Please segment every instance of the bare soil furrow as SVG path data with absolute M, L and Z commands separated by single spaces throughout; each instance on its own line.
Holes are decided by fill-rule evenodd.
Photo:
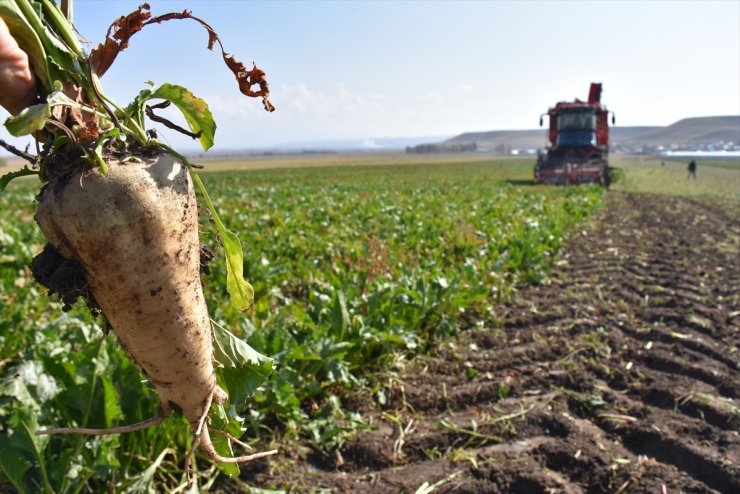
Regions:
M 709 448 L 703 448 L 686 443 L 680 437 L 666 436 L 657 431 L 641 425 L 616 428 L 616 432 L 620 435 L 626 447 L 630 449 L 636 454 L 648 456 L 654 458 L 658 461 L 674 465 L 711 488 L 724 493 L 740 492 L 740 471 L 735 465 L 727 464 L 732 460 L 721 457 Z
M 694 333 L 690 331 L 686 333 L 679 333 L 667 326 L 658 324 L 654 324 L 648 332 L 634 330 L 628 326 L 621 326 L 620 329 L 639 341 L 645 340 L 643 348 L 647 346 L 646 351 L 650 350 L 655 342 L 661 342 L 668 345 L 675 345 L 684 347 L 721 363 L 730 369 L 736 369 L 739 367 L 740 355 L 734 357 L 728 351 L 727 343 L 718 342 L 712 339 L 706 339 L 702 335 Z
M 641 361 L 645 365 L 651 369 L 665 373 L 686 376 L 714 386 L 724 396 L 730 398 L 738 398 L 740 395 L 740 384 L 732 374 L 723 372 L 719 369 L 708 367 L 706 361 L 702 364 L 690 364 L 685 361 L 668 354 L 655 352 L 645 356 Z
M 729 402 L 708 392 L 704 392 L 677 386 L 669 390 L 654 385 L 650 385 L 642 388 L 639 392 L 632 395 L 632 399 L 639 399 L 646 404 L 659 407 L 668 410 L 680 412 L 690 417 L 698 419 L 718 428 L 734 433 L 740 429 L 740 415 L 733 411 Z

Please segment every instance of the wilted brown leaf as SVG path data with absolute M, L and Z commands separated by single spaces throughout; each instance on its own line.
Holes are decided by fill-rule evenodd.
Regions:
M 229 68 L 235 76 L 239 86 L 240 91 L 244 94 L 251 97 L 262 97 L 264 109 L 270 113 L 276 109 L 269 100 L 269 85 L 264 71 L 258 68 L 254 62 L 252 70 L 247 71 L 243 63 L 239 61 L 232 56 L 228 56 L 224 53 L 224 60 Z M 253 85 L 259 85 L 259 90 L 252 90 Z
M 108 69 L 120 52 L 127 48 L 130 37 L 147 25 L 164 22 L 175 19 L 192 19 L 201 24 L 207 31 L 209 36 L 208 49 L 212 50 L 217 42 L 221 50 L 224 61 L 236 78 L 240 91 L 244 94 L 251 97 L 261 97 L 266 111 L 272 112 L 276 109 L 269 100 L 269 85 L 264 71 L 256 67 L 254 63 L 252 70 L 247 70 L 243 63 L 226 53 L 220 39 L 214 29 L 202 19 L 192 16 L 191 12 L 187 10 L 165 14 L 152 18 L 149 9 L 149 4 L 143 3 L 138 9 L 127 16 L 120 18 L 112 24 L 108 30 L 105 41 L 92 51 L 90 57 L 95 72 L 99 77 Z M 251 88 L 256 85 L 260 87 L 257 91 Z
M 56 121 L 74 129 L 74 133 L 76 138 L 81 141 L 86 141 L 97 138 L 99 134 L 98 119 L 94 113 L 89 112 L 85 112 L 77 108 L 66 106 L 57 106 L 52 109 L 52 116 Z M 90 106 L 82 89 L 71 83 L 66 83 L 62 88 L 62 92 L 68 97 L 77 103 L 83 105 Z
M 106 36 L 106 40 L 93 50 L 90 55 L 90 60 L 94 71 L 98 76 L 102 76 L 111 65 L 119 53 L 128 47 L 128 42 L 131 36 L 142 29 L 145 24 L 145 21 L 151 17 L 150 8 L 149 4 L 144 3 L 135 11 L 126 16 L 122 16 L 109 27 Z

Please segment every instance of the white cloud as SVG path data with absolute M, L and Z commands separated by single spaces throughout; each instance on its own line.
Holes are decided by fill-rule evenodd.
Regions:
M 248 97 L 241 95 L 231 96 L 225 97 L 219 94 L 206 95 L 203 99 L 208 103 L 209 107 L 214 114 L 232 116 L 236 116 L 246 120 L 252 118 L 256 115 L 264 112 L 261 100 Z
M 311 88 L 304 82 L 293 85 L 283 85 L 275 92 L 274 101 L 276 105 L 280 104 L 284 112 L 311 115 L 315 117 L 326 117 L 343 118 L 349 114 L 355 114 L 359 116 L 383 111 L 385 101 L 382 94 L 365 94 L 351 91 L 345 84 L 340 83 L 332 88 L 322 89 Z
M 283 85 L 273 90 L 270 98 L 277 109 L 276 114 L 282 117 L 301 118 L 308 116 L 315 118 L 346 118 L 349 114 L 359 118 L 373 113 L 377 114 L 385 111 L 386 103 L 384 96 L 377 93 L 365 94 L 351 91 L 345 84 L 341 83 L 327 90 L 311 88 L 308 84 L 302 82 L 292 85 Z M 255 100 L 239 95 L 228 97 L 216 94 L 204 97 L 213 112 L 246 120 L 252 120 L 254 116 L 264 112 L 261 104 L 255 104 Z

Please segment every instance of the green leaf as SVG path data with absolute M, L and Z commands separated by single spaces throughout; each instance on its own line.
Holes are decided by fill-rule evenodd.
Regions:
M 214 431 L 223 431 L 238 437 L 244 432 L 238 423 L 234 424 L 236 430 L 230 432 L 229 427 L 235 420 L 227 415 L 226 411 L 222 405 L 216 405 L 212 408 L 210 416 L 211 422 L 208 428 L 211 432 L 210 436 L 215 450 L 222 456 L 227 457 L 233 457 L 234 453 L 229 438 L 223 434 L 214 433 Z M 237 464 L 229 463 L 216 463 L 216 466 L 230 478 L 235 478 L 239 476 L 240 470 Z
M 224 435 L 211 432 L 218 429 L 209 428 L 211 431 L 210 437 L 215 450 L 221 455 L 225 457 L 233 457 L 234 455 L 229 438 Z M 240 472 L 239 465 L 232 463 L 215 463 L 218 468 L 230 478 L 234 478 L 239 476 Z
M 40 405 L 32 395 L 28 388 L 23 380 L 13 378 L 0 380 L 0 396 L 8 396 L 20 402 L 24 409 L 29 410 L 37 411 L 40 409 Z
M 219 235 L 221 238 L 225 253 L 227 264 L 227 290 L 230 295 L 232 304 L 238 309 L 242 311 L 246 310 L 252 303 L 254 296 L 254 290 L 251 284 L 246 281 L 243 276 L 243 253 L 240 241 L 236 234 L 226 229 L 220 219 L 216 222 Z
M 97 163 L 100 171 L 103 175 L 107 175 L 109 168 L 103 156 L 103 148 L 106 143 L 112 139 L 120 136 L 121 134 L 118 128 L 114 128 L 100 136 L 93 151 L 91 158 L 96 163 Z
M 235 368 L 239 368 L 245 365 L 260 369 L 267 375 L 272 371 L 273 359 L 262 354 L 253 349 L 249 344 L 238 338 L 232 333 L 221 326 L 217 324 L 213 324 L 214 348 L 214 356 L 217 362 L 222 366 L 227 368 L 231 367 Z
M 52 117 L 51 111 L 54 106 L 66 106 L 73 107 L 85 112 L 94 113 L 101 116 L 98 112 L 89 107 L 76 102 L 64 94 L 60 89 L 50 94 L 47 98 L 46 102 L 37 104 L 26 108 L 17 115 L 7 119 L 5 125 L 8 130 L 13 136 L 18 137 L 42 130 L 46 124 L 46 120 Z
M 154 481 L 159 468 L 163 462 L 164 458 L 168 455 L 176 456 L 176 452 L 170 448 L 164 448 L 155 460 L 142 472 L 124 483 L 124 488 L 120 491 L 127 494 L 156 492 Z
M 198 139 L 205 152 L 213 146 L 216 127 L 215 121 L 206 102 L 182 86 L 166 83 L 154 89 L 143 89 L 126 108 L 126 115 L 137 123 L 140 127 L 144 126 L 145 103 L 152 99 L 163 99 L 171 102 L 181 111 L 191 131 L 199 135 Z
M 200 191 L 216 225 L 217 231 L 221 239 L 225 254 L 227 271 L 227 290 L 230 296 L 231 304 L 241 311 L 246 310 L 254 300 L 254 290 L 251 284 L 244 279 L 243 272 L 243 251 L 238 236 L 227 229 L 221 220 L 211 200 L 203 183 L 185 157 L 177 155 L 186 164 L 194 182 Z
M 71 18 L 69 19 L 61 12 L 59 8 L 53 0 L 41 0 L 46 25 L 52 26 L 55 33 L 58 37 L 55 44 L 64 52 L 77 55 L 82 57 L 86 55 L 80 44 L 75 30 L 71 23 Z
M 134 121 L 139 127 L 144 128 L 144 113 L 145 104 L 152 96 L 152 89 L 147 88 L 140 91 L 131 103 L 125 108 L 125 117 Z
M 3 175 L 0 179 L 0 192 L 4 191 L 10 181 L 16 178 L 24 176 L 34 175 L 38 175 L 38 171 L 31 170 L 27 165 L 20 170 L 8 173 Z
M 350 319 L 347 307 L 345 294 L 340 290 L 338 290 L 335 295 L 331 313 L 331 324 L 332 332 L 339 337 L 344 336 L 349 328 L 350 324 Z
M 230 332 L 217 324 L 213 324 L 214 350 L 214 357 L 218 365 L 217 372 L 229 395 L 231 404 L 237 408 L 243 405 L 248 397 L 256 390 L 273 371 L 273 359 L 259 353 L 244 341 L 238 338 Z
M 26 108 L 17 115 L 9 118 L 5 121 L 5 126 L 12 136 L 18 137 L 30 134 L 42 130 L 46 124 L 46 120 L 50 118 L 52 105 L 47 102 L 34 105 Z
M 104 394 L 104 409 L 105 427 L 112 427 L 116 420 L 122 417 L 123 413 L 120 407 L 120 401 L 118 392 L 111 380 L 101 376 Z
M 167 100 L 173 103 L 183 114 L 192 132 L 201 134 L 198 139 L 205 152 L 213 146 L 216 126 L 213 116 L 204 100 L 195 96 L 192 92 L 181 86 L 165 83 L 154 90 L 151 94 L 151 98 L 159 98 Z
M 48 436 L 43 437 L 35 436 L 32 431 L 38 431 L 37 412 L 17 407 L 7 423 L 8 430 L 12 431 L 9 436 L 3 435 L 0 445 L 0 469 L 20 492 L 39 492 L 42 483 L 45 492 L 52 492 L 46 470 L 46 461 L 45 450 L 49 440 Z M 27 473 L 34 464 L 38 466 L 39 478 L 33 473 L 34 478 L 28 478 Z M 36 484 L 36 488 L 28 488 L 29 483 Z
M 23 494 L 31 491 L 26 484 L 24 477 L 27 471 L 32 467 L 32 463 L 27 459 L 20 455 L 19 453 L 11 443 L 12 441 L 4 438 L 0 442 L 0 470 L 10 482 L 17 491 Z

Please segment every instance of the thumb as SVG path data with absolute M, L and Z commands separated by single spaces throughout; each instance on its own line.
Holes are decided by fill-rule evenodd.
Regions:
M 34 102 L 36 94 L 36 79 L 30 67 L 27 54 L 22 50 L 11 34 L 4 20 L 0 17 L 0 104 L 12 114 L 16 114 Z

